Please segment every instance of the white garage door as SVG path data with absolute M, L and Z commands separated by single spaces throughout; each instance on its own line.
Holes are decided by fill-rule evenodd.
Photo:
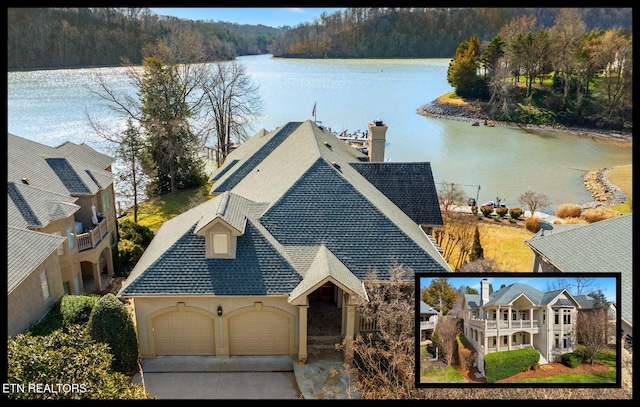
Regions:
M 199 313 L 187 311 L 174 311 L 162 315 L 154 319 L 153 325 L 156 348 L 156 355 L 215 355 L 214 338 L 214 323 L 213 319 Z
M 282 315 L 270 312 L 264 310 L 247 312 L 234 317 L 229 320 L 229 341 L 230 355 L 289 355 L 289 319 Z

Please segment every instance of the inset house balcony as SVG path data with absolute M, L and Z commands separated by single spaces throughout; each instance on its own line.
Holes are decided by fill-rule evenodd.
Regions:
M 107 227 L 106 218 L 99 218 L 99 222 L 97 225 L 93 225 L 84 233 L 76 235 L 76 240 L 79 250 L 82 251 L 95 248 L 108 234 L 109 232 Z
M 435 329 L 436 323 L 433 321 L 421 321 L 420 324 L 420 328 L 421 330 L 430 329 Z
M 476 319 L 475 318 L 470 320 L 470 326 L 484 331 L 493 330 L 500 328 L 501 330 L 512 329 L 523 329 L 540 328 L 540 321 L 536 319 L 532 320 L 498 320 Z

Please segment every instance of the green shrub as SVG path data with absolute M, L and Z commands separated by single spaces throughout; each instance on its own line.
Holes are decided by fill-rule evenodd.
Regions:
M 509 222 L 512 224 L 516 224 L 517 223 L 516 219 L 512 218 L 509 218 Z
M 60 299 L 54 303 L 54 304 L 47 314 L 37 323 L 24 332 L 36 336 L 43 336 L 48 335 L 57 330 L 62 329 L 63 325 L 63 320 L 61 312 L 61 305 L 62 299 Z
M 127 375 L 133 373 L 137 370 L 138 362 L 138 353 L 137 340 L 134 325 L 131 316 L 122 302 L 112 294 L 109 293 L 100 298 L 100 299 L 93 309 L 87 326 L 87 330 L 92 338 L 97 341 L 103 342 L 108 344 L 112 355 L 114 356 L 112 366 L 114 370 Z
M 480 207 L 480 210 L 484 216 L 488 218 L 493 213 L 494 209 L 493 207 L 488 205 L 485 205 Z
M 149 227 L 141 225 L 132 221 L 131 219 L 125 218 L 119 223 L 118 227 L 120 239 L 129 240 L 143 247 L 147 247 L 153 238 L 154 237 L 154 233 Z
M 518 219 L 524 215 L 524 210 L 518 207 L 513 207 L 515 208 L 510 208 L 509 211 L 510 217 L 513 219 Z
M 499 380 L 512 376 L 516 374 L 530 369 L 534 364 L 539 362 L 540 354 L 534 348 L 526 348 L 514 350 L 490 353 L 486 355 L 484 359 L 485 367 L 485 372 L 487 383 L 494 383 Z
M 505 217 L 509 210 L 508 209 L 503 207 L 500 207 L 495 209 L 496 214 L 502 218 Z
M 139 244 L 127 239 L 123 239 L 118 242 L 118 254 L 122 265 L 127 263 L 131 263 L 135 264 L 143 254 L 144 248 Z
M 73 324 L 79 324 L 83 325 L 87 323 L 93 308 L 100 298 L 98 295 L 64 295 L 61 300 L 60 309 L 63 325 L 65 326 Z
M 7 349 L 7 383 L 26 387 L 30 384 L 50 384 L 56 392 L 15 391 L 7 393 L 8 399 L 150 399 L 151 397 L 141 385 L 130 383 L 130 379 L 121 373 L 116 373 L 111 370 L 112 357 L 106 344 L 94 342 L 83 330 L 80 325 L 70 325 L 68 334 L 58 330 L 47 336 L 33 336 L 29 334 L 18 335 L 15 339 L 9 339 Z M 58 388 L 58 384 L 65 386 Z
M 561 356 L 561 363 L 571 368 L 575 368 L 579 366 L 582 362 L 583 361 L 583 357 L 579 354 L 575 352 L 570 352 L 572 353 L 566 353 Z

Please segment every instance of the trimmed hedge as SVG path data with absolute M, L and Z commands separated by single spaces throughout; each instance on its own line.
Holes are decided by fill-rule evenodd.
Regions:
M 63 326 L 67 326 L 73 324 L 79 324 L 83 325 L 87 323 L 94 306 L 99 301 L 100 297 L 99 295 L 64 295 L 61 300 L 60 309 L 62 317 Z
M 124 304 L 114 295 L 109 293 L 100 298 L 98 302 L 94 307 L 87 325 L 87 331 L 94 340 L 108 344 L 112 355 L 114 356 L 112 366 L 113 370 L 128 375 L 137 371 L 138 365 L 138 349 L 136 333 L 132 319 Z
M 579 366 L 583 361 L 583 357 L 579 354 L 574 352 L 569 352 L 571 353 L 566 353 L 561 355 L 561 363 L 571 368 L 575 368 Z
M 485 368 L 485 372 L 487 383 L 493 383 L 497 381 L 514 375 L 521 372 L 531 369 L 535 364 L 539 362 L 540 354 L 532 348 L 521 349 L 491 353 L 487 354 L 484 358 Z
M 112 357 L 106 344 L 93 341 L 84 331 L 80 325 L 70 325 L 68 334 L 58 330 L 47 336 L 33 336 L 29 334 L 20 334 L 14 339 L 9 339 L 7 349 L 7 383 L 14 385 L 15 391 L 11 391 L 6 395 L 10 399 L 148 399 L 152 398 L 142 385 L 131 383 L 127 376 L 111 371 L 111 363 Z M 20 391 L 19 386 L 26 388 L 31 384 L 47 385 L 51 387 L 42 391 Z

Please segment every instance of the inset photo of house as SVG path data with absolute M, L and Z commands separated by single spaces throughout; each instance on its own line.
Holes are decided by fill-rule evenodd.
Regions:
M 621 273 L 456 273 L 452 275 L 416 275 L 416 387 L 468 386 L 529 387 L 621 387 L 621 352 L 628 351 L 626 336 L 621 328 Z

